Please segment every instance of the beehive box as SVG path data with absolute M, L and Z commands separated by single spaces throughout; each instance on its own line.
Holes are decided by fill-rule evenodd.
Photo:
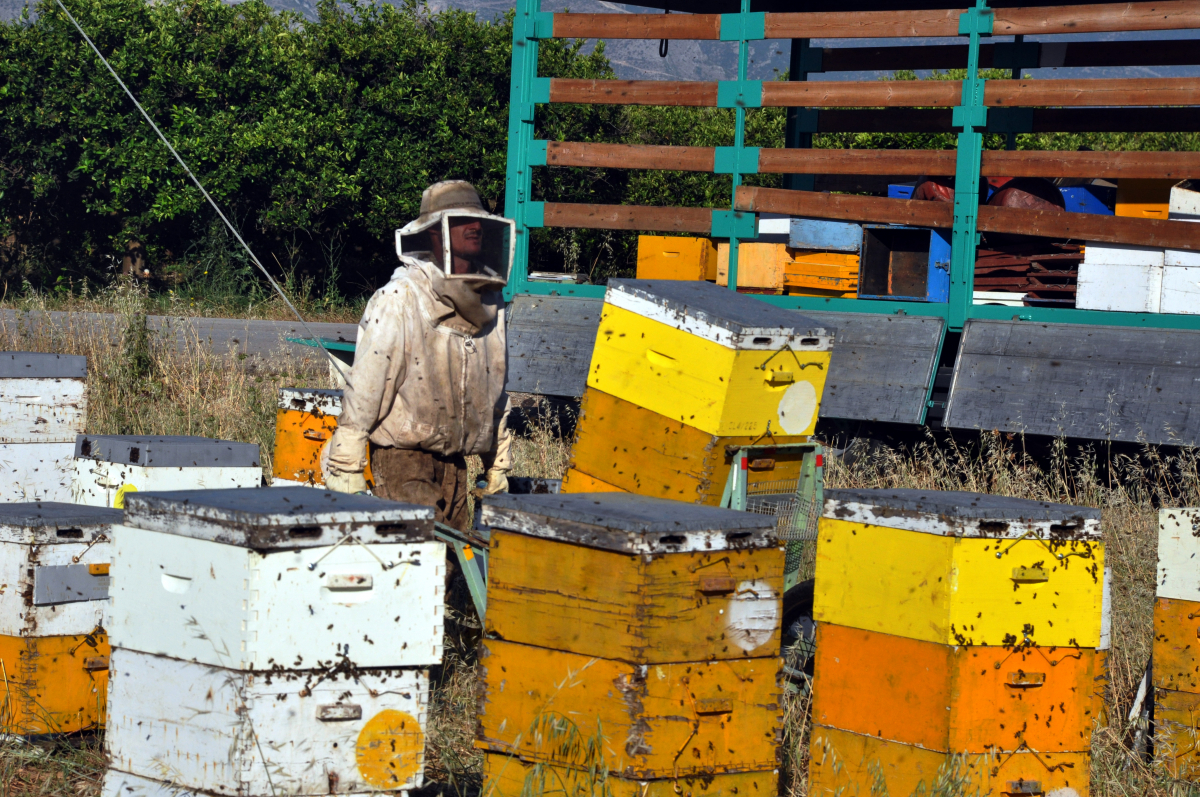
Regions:
M 1096 648 L 1100 642 L 1104 557 L 1098 509 L 970 493 L 905 490 L 826 490 L 817 543 L 814 620 L 949 645 L 1035 645 Z
M 613 492 L 628 492 L 628 491 L 607 483 L 573 468 L 568 468 L 563 480 L 560 491 L 565 494 L 570 493 Z
M 109 646 L 104 629 L 108 595 L 111 527 L 121 521 L 121 512 L 59 503 L 0 504 L 0 584 L 6 585 L 0 591 L 0 662 L 6 675 L 2 683 L 4 697 L 0 717 L 0 732 L 20 734 L 67 733 L 103 727 Z
M 977 753 L 1031 749 L 1043 752 L 1088 751 L 1095 717 L 1093 696 L 1097 652 L 1073 648 L 952 646 L 824 623 L 817 624 L 813 719 L 816 724 L 940 752 Z
M 814 725 L 811 732 L 809 777 L 811 797 L 882 794 L 901 795 L 936 794 L 935 786 L 939 781 L 963 784 L 958 793 L 988 795 L 1053 795 L 1057 797 L 1088 797 L 1091 761 L 1086 753 L 1074 752 L 1061 753 L 1030 751 L 959 756 Z
M 307 388 L 282 388 L 280 392 L 277 412 L 276 431 L 272 462 L 272 486 L 302 485 L 307 486 L 319 486 L 325 484 L 320 461 L 323 448 L 337 428 L 343 394 L 342 390 Z M 373 482 L 369 460 L 364 474 L 369 482 Z
M 597 772 L 529 762 L 506 754 L 489 752 L 484 755 L 484 793 L 490 797 L 527 797 L 540 794 L 597 795 L 608 797 L 775 797 L 779 791 L 777 769 L 748 773 L 684 776 L 673 778 L 642 780 L 626 778 Z
M 784 554 L 775 537 L 775 517 L 675 502 L 624 493 L 597 493 L 565 495 L 498 495 L 485 498 L 481 522 L 491 528 L 486 632 L 495 638 L 580 654 L 641 664 L 707 661 L 778 655 Z
M 739 246 L 737 283 L 739 288 L 765 289 L 779 294 L 824 296 L 853 298 L 857 294 L 859 277 L 859 255 L 840 252 L 810 251 L 796 249 L 782 243 L 744 243 Z M 717 285 L 728 286 L 729 244 L 724 243 L 717 246 Z
M 86 357 L 26 352 L 1 352 L 0 357 L 0 467 L 7 477 L 0 481 L 0 502 L 71 501 L 72 464 L 75 436 L 83 431 L 86 419 Z
M 1153 679 L 1156 686 L 1165 689 L 1200 694 L 1200 602 L 1159 597 L 1154 602 Z
M 707 283 L 629 280 L 610 280 L 587 381 L 588 386 L 716 436 L 755 436 L 767 433 L 795 435 L 812 434 L 828 369 L 834 331 L 805 317 Z
M 111 718 L 104 742 L 110 765 L 102 792 L 113 797 L 155 793 L 164 788 L 235 797 L 270 797 L 277 794 L 296 795 L 354 794 L 381 791 L 407 791 L 422 785 L 429 682 L 424 670 L 383 669 L 346 672 L 235 671 L 117 648 L 112 653 Z
M 78 435 L 75 444 L 75 469 L 72 487 L 72 501 L 85 505 L 123 508 L 125 495 L 139 491 L 156 491 L 258 487 L 262 482 L 258 445 L 196 437 L 169 436 Z
M 1169 249 L 1164 251 L 1164 265 L 1160 311 L 1164 313 L 1193 314 L 1200 313 L 1200 251 Z M 1170 194 L 1169 218 L 1177 221 L 1200 222 L 1200 180 L 1183 181 L 1173 187 Z
M 716 279 L 716 265 L 717 251 L 711 239 L 682 236 L 654 236 L 640 235 L 638 239 L 636 274 L 638 279 L 710 281 Z
M 1200 571 L 1197 567 L 1197 561 L 1200 557 L 1200 524 L 1200 508 L 1164 508 L 1159 511 L 1158 560 L 1156 593 L 1158 597 L 1200 603 Z
M 1154 696 L 1154 751 L 1156 758 L 1163 760 L 1172 777 L 1189 780 L 1200 779 L 1200 693 L 1156 689 Z
M 773 435 L 769 438 L 749 436 L 720 437 L 589 387 L 585 389 L 571 452 L 571 471 L 591 478 L 568 476 L 564 485 L 565 492 L 607 491 L 593 487 L 596 480 L 618 490 L 691 503 L 717 505 L 722 497 L 733 458 L 726 447 L 802 443 L 808 439 L 804 436 Z M 802 463 L 799 454 L 781 457 L 768 450 L 757 455 L 748 468 L 750 485 L 757 486 L 768 483 L 793 484 L 799 477 Z
M 640 780 L 708 774 L 770 770 L 777 766 L 777 751 L 783 728 L 779 679 L 782 661 L 777 657 L 701 662 L 639 665 L 497 640 L 484 640 L 480 656 L 482 692 L 480 698 L 478 746 L 489 751 L 519 755 L 523 759 L 584 768 L 602 762 L 611 774 Z M 592 760 L 576 755 L 588 747 L 577 742 L 604 739 Z
M 433 512 L 430 508 L 300 487 L 129 494 L 124 525 L 115 528 L 110 636 L 118 647 L 233 669 L 309 668 L 340 662 L 359 667 L 415 667 L 439 663 L 442 653 L 445 545 L 432 539 Z
M 1168 219 L 1170 195 L 1171 189 L 1179 181 L 1172 179 L 1153 179 L 1123 178 L 1118 181 L 1115 204 L 1115 216 L 1162 219 Z
M 1123 244 L 1088 242 L 1084 252 L 1084 261 L 1079 265 L 1076 307 L 1083 309 L 1158 313 L 1160 309 L 1164 275 L 1164 249 Z

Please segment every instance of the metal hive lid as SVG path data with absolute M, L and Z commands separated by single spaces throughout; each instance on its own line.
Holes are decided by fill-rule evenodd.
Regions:
M 968 492 L 903 489 L 826 489 L 824 493 L 823 517 L 950 536 L 972 536 L 1010 538 L 1030 535 L 1040 538 L 1100 538 L 1101 511 L 1096 508 Z
M 390 501 L 366 495 L 354 495 L 307 487 L 258 488 L 127 493 L 126 498 L 125 524 L 136 528 L 173 534 L 255 549 L 290 549 L 329 546 L 352 534 L 355 540 L 366 543 L 407 542 L 432 539 L 433 508 Z
M 75 457 L 114 463 L 147 467 L 260 467 L 258 444 L 241 443 L 199 437 L 173 436 L 78 435 L 76 439 Z
M 87 370 L 87 361 L 85 356 L 30 352 L 10 352 L 0 352 L 0 378 L 86 378 Z
M 0 526 L 23 528 L 70 527 L 108 525 L 121 522 L 123 515 L 121 510 L 61 502 L 40 501 L 40 502 L 0 503 Z
M 624 493 L 584 493 L 564 495 L 524 495 L 502 494 L 484 498 L 481 522 L 490 527 L 597 548 L 628 553 L 665 553 L 770 547 L 776 544 L 776 521 L 773 517 Z
M 804 345 L 804 349 L 827 350 L 837 330 L 793 311 L 782 309 L 748 296 L 703 281 L 643 280 L 616 279 L 608 281 L 605 303 L 660 321 L 733 348 L 777 348 L 787 342 L 796 349 L 803 340 L 817 339 Z M 758 345 L 753 345 L 753 338 L 770 338 Z

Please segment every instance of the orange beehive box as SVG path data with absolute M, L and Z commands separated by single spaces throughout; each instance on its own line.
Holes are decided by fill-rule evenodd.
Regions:
M 1157 597 L 1154 607 L 1153 675 L 1155 686 L 1167 690 L 1194 693 L 1200 693 L 1200 603 L 1186 600 Z
M 1090 762 L 1088 754 L 1080 752 L 1058 753 L 1027 751 L 1011 753 L 949 754 L 814 725 L 811 734 L 808 797 L 841 797 L 877 795 L 958 794 L 1003 796 L 1052 794 L 1057 789 L 1071 789 L 1056 794 L 1084 797 L 1089 796 Z
M 952 646 L 823 623 L 817 629 L 813 716 L 817 724 L 941 752 L 977 753 L 1031 749 L 1045 752 L 1088 751 L 1094 718 L 1095 651 L 1067 648 Z
M 1156 688 L 1154 710 L 1154 753 L 1165 761 L 1172 777 L 1193 780 L 1200 778 L 1200 700 L 1200 694 Z
M 717 505 L 721 499 L 732 462 L 727 446 L 804 443 L 809 438 L 799 435 L 725 437 L 713 435 L 590 387 L 585 390 L 571 453 L 571 471 L 563 486 L 563 492 L 606 491 L 592 482 L 597 480 L 609 489 L 692 503 Z M 801 455 L 773 456 L 766 452 L 748 464 L 749 482 L 752 488 L 764 487 L 767 482 L 780 482 L 779 493 L 793 492 L 802 469 Z M 584 480 L 571 474 L 591 477 Z
M 816 252 L 794 249 L 782 243 L 743 243 L 738 247 L 738 288 L 760 289 L 789 294 L 854 298 L 858 295 L 859 255 L 834 252 Z M 728 286 L 729 243 L 717 245 L 717 259 L 716 280 L 718 285 Z
M 5 734 L 28 735 L 71 733 L 105 727 L 110 648 L 106 632 L 97 630 L 88 634 L 38 637 L 0 635 L 0 662 L 4 669 L 4 677 L 0 682 L 3 700 L 0 704 L 0 732 Z
M 489 752 L 485 754 L 482 797 L 529 797 L 536 795 L 571 797 L 778 797 L 778 770 L 731 774 L 684 776 L 646 780 L 623 778 L 599 769 L 571 768 L 529 762 L 506 754 Z
M 680 236 L 649 236 L 643 235 L 638 238 L 636 274 L 637 279 L 684 280 L 715 280 L 717 268 L 716 262 L 717 252 L 711 239 Z
M 1115 204 L 1115 216 L 1168 219 L 1171 189 L 1178 181 L 1174 179 L 1158 179 L 1120 178 L 1118 182 Z
M 272 468 L 273 483 L 277 485 L 292 484 L 315 486 L 325 483 L 320 465 L 321 451 L 337 427 L 341 408 L 342 390 L 306 388 L 282 388 L 280 392 L 277 416 Z M 365 476 L 369 482 L 373 481 L 368 460 Z
M 561 493 L 614 492 L 626 492 L 628 491 L 602 481 L 574 468 L 568 468 L 561 487 Z
M 783 729 L 779 679 L 783 661 L 778 657 L 726 660 L 718 662 L 666 663 L 646 666 L 497 640 L 484 640 L 480 650 L 481 688 L 477 746 L 488 751 L 517 754 L 524 759 L 582 768 L 601 763 L 614 775 L 642 779 L 759 771 L 777 767 L 777 747 Z M 603 740 L 586 761 L 579 758 L 589 739 Z

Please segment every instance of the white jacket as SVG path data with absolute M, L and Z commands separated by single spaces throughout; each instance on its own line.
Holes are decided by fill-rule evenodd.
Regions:
M 472 335 L 461 327 L 470 328 L 434 290 L 434 275 L 440 275 L 440 268 L 426 260 L 405 256 L 389 282 L 370 299 L 360 322 L 354 363 L 344 395 L 338 427 L 330 442 L 328 464 L 342 472 L 362 472 L 366 463 L 366 443 L 446 454 L 481 454 L 486 468 L 510 469 L 510 436 L 506 423 L 509 406 L 504 388 L 507 360 L 505 314 L 501 306 L 493 323 Z

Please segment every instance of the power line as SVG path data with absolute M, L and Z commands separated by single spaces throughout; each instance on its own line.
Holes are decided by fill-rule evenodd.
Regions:
M 63 3 L 62 0 L 54 0 L 136 107 L 141 114 L 218 215 L 255 264 L 296 317 L 304 330 L 329 359 L 334 368 L 347 386 L 352 387 L 338 361 L 326 348 L 319 337 L 314 334 L 282 289 L 256 256 L 233 225 L 131 91 L 126 85 Z

